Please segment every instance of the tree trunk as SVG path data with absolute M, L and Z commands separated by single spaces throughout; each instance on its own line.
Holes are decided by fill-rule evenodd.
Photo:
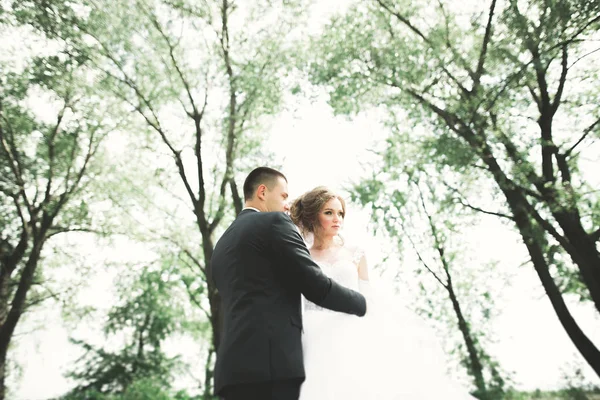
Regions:
M 25 308 L 27 294 L 32 284 L 35 271 L 37 267 L 42 248 L 45 240 L 42 235 L 42 239 L 34 239 L 33 247 L 25 265 L 21 273 L 17 288 L 10 304 L 2 304 L 1 307 L 7 310 L 5 318 L 0 326 L 0 400 L 5 400 L 5 395 L 6 361 L 9 347 L 15 329 Z M 2 293 L 2 298 L 8 298 L 9 293 Z M 2 289 L 8 290 L 8 287 Z
M 474 379 L 475 384 L 477 388 L 476 394 L 479 399 L 484 400 L 488 399 L 487 389 L 484 377 L 483 376 L 483 367 L 473 338 L 468 325 L 461 308 L 449 276 L 448 277 L 448 282 L 447 289 L 458 323 L 459 328 L 466 346 L 469 358 L 470 371 Z
M 582 279 L 589 291 L 596 308 L 600 313 L 600 254 L 593 239 L 585 230 L 581 224 L 581 219 L 577 210 L 554 212 L 554 216 L 572 247 L 572 249 L 565 249 L 570 256 L 573 262 L 578 266 Z
M 210 310 L 210 320 L 212 331 L 212 347 L 209 351 L 209 357 L 206 362 L 210 361 L 210 351 L 215 353 L 219 347 L 221 338 L 222 317 L 221 306 L 221 298 L 214 284 L 212 277 L 211 260 L 214 249 L 214 245 L 212 241 L 212 236 L 208 231 L 202 232 L 203 242 L 203 250 L 205 262 L 205 272 Z M 212 367 L 207 364 L 206 367 L 206 374 L 207 380 L 205 383 L 206 387 L 204 393 L 212 393 Z
M 4 400 L 6 397 L 6 388 L 5 384 L 6 374 L 6 362 L 7 354 L 5 349 L 0 349 L 0 400 Z
M 203 241 L 203 250 L 205 262 L 205 270 L 208 293 L 208 298 L 210 306 L 211 316 L 210 320 L 213 334 L 213 338 L 212 343 L 214 351 L 218 349 L 221 337 L 221 321 L 222 319 L 220 310 L 221 300 L 212 278 L 211 260 L 214 249 L 211 235 L 208 233 L 202 233 Z
M 209 400 L 214 398 L 212 394 L 212 386 L 213 370 L 211 365 L 212 363 L 213 357 L 215 353 L 214 349 L 210 348 L 206 361 L 205 370 L 205 385 L 203 393 L 203 400 Z
M 513 188 L 507 177 L 506 177 L 489 149 L 484 149 L 485 155 L 482 159 L 487 164 L 497 183 L 504 194 L 514 217 L 515 222 L 528 251 L 535 269 L 544 289 L 559 320 L 572 342 L 583 357 L 600 377 L 600 352 L 593 343 L 583 332 L 568 310 L 561 293 L 549 271 L 549 267 L 537 238 L 540 234 L 545 235 L 545 231 L 532 223 L 531 218 L 527 211 L 527 200 L 518 188 Z

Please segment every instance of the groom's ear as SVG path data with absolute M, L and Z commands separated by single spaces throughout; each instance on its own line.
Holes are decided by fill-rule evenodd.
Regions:
M 257 198 L 261 200 L 265 200 L 266 191 L 267 189 L 266 185 L 262 184 L 260 184 L 257 188 L 256 193 L 255 193 Z

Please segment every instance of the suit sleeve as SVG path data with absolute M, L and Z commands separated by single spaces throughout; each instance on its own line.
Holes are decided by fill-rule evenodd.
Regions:
M 303 240 L 289 217 L 283 213 L 276 213 L 274 219 L 272 227 L 273 239 L 273 250 L 281 259 L 282 268 L 286 269 L 285 273 L 291 278 L 291 282 L 298 286 L 301 292 L 309 301 L 331 310 L 362 316 L 366 314 L 366 302 L 364 296 L 357 292 L 339 285 L 324 274 L 312 258 Z

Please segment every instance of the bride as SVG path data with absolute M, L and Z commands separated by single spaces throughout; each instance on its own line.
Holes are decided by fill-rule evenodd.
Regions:
M 291 218 L 299 228 L 305 238 L 312 237 L 311 255 L 329 277 L 342 285 L 361 292 L 368 299 L 367 315 L 362 318 L 326 310 L 308 301 L 304 301 L 304 324 L 303 347 L 306 378 L 301 387 L 300 400 L 384 400 L 424 400 L 437 399 L 458 400 L 475 398 L 447 377 L 443 352 L 432 331 L 415 315 L 403 308 L 386 301 L 371 287 L 366 257 L 361 248 L 347 244 L 339 235 L 345 215 L 345 200 L 324 187 L 317 187 L 295 200 L 290 209 Z

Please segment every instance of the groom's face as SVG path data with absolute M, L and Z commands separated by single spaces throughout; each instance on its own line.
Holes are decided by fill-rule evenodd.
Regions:
M 266 211 L 273 212 L 289 212 L 287 181 L 280 177 L 278 177 L 275 184 L 273 184 L 271 189 L 266 188 L 264 197 L 265 203 Z

